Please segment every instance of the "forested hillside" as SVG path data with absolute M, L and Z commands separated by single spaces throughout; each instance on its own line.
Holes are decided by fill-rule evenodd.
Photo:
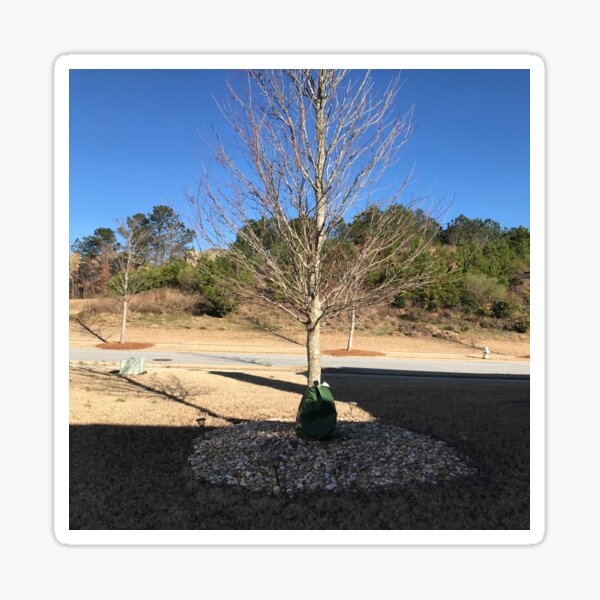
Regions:
M 454 316 L 456 322 L 476 322 L 524 333 L 529 330 L 529 269 L 530 231 L 525 227 L 502 228 L 501 224 L 490 219 L 473 219 L 460 215 L 443 227 L 420 210 L 412 211 L 396 204 L 388 210 L 404 211 L 425 234 L 432 237 L 428 252 L 419 259 L 427 262 L 433 274 L 428 285 L 398 295 L 387 305 L 389 309 L 401 309 L 405 318 L 418 322 L 430 321 L 441 313 Z M 203 252 L 192 250 L 194 234 L 170 207 L 159 205 L 147 214 L 134 214 L 116 228 L 100 227 L 71 245 L 70 270 L 70 298 L 124 297 L 124 290 L 130 297 L 144 291 L 165 288 L 178 290 L 197 299 L 197 309 L 222 317 L 236 310 L 242 300 L 221 285 L 219 275 L 235 268 L 229 260 L 227 249 L 213 249 Z M 364 244 L 363 233 L 367 220 L 371 225 L 383 216 L 374 208 L 338 225 L 328 242 L 332 246 L 330 255 L 335 257 L 336 252 L 355 252 Z M 272 233 L 267 219 L 246 223 L 261 239 L 274 260 L 286 261 L 286 248 L 282 248 Z M 394 252 L 399 256 L 404 250 L 398 247 L 380 261 L 381 267 L 365 275 L 364 286 L 375 285 L 391 275 L 398 276 Z M 421 268 L 416 262 L 403 275 L 410 277 Z M 239 236 L 232 244 L 242 247 L 244 236 Z M 248 273 L 235 271 L 240 278 L 249 277 Z M 255 260 L 248 248 L 248 261 Z

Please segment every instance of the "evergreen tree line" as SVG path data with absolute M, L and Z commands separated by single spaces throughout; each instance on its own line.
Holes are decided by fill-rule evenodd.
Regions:
M 527 282 L 529 271 L 530 231 L 525 227 L 502 228 L 499 223 L 490 219 L 473 219 L 460 215 L 443 227 L 418 209 L 413 211 L 400 205 L 394 205 L 386 210 L 405 212 L 419 230 L 427 231 L 434 239 L 430 252 L 419 260 L 434 262 L 436 271 L 435 283 L 397 296 L 391 305 L 398 308 L 415 307 L 432 312 L 444 309 L 452 309 L 504 319 L 512 318 L 517 331 L 528 331 L 529 299 Z M 227 256 L 227 251 L 215 249 L 200 254 L 190 249 L 195 233 L 186 226 L 171 207 L 159 205 L 146 215 L 139 213 L 127 218 L 126 222 L 115 229 L 99 227 L 90 235 L 76 241 L 71 245 L 70 270 L 70 297 L 87 298 L 118 294 L 123 276 L 122 257 L 128 249 L 127 242 L 136 234 L 135 271 L 127 274 L 131 281 L 135 277 L 136 291 L 163 288 L 173 288 L 192 293 L 199 293 L 212 305 L 214 314 L 224 316 L 236 308 L 236 299 L 218 285 L 219 273 L 231 273 L 233 267 Z M 330 246 L 326 254 L 332 262 L 342 253 L 356 253 L 363 242 L 364 233 L 383 216 L 379 209 L 372 209 L 355 216 L 350 222 L 341 221 L 327 242 Z M 286 261 L 286 249 L 276 237 L 268 219 L 248 221 L 245 227 L 251 228 L 268 250 L 273 260 Z M 392 275 L 402 262 L 400 258 L 406 249 L 400 246 L 390 250 L 390 255 L 381 261 L 381 268 L 366 275 L 364 286 L 373 285 Z M 407 277 L 420 269 L 417 263 L 403 268 Z M 239 234 L 234 244 L 243 250 L 244 236 Z M 248 249 L 248 261 L 257 260 Z M 238 272 L 237 277 L 248 277 L 248 273 Z

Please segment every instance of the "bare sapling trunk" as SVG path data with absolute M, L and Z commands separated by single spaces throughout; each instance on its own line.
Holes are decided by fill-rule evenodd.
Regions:
M 321 382 L 321 362 L 320 339 L 320 324 L 318 321 L 316 324 L 307 328 L 307 347 L 308 369 L 308 375 L 307 377 L 309 385 L 316 381 Z
M 110 292 L 121 300 L 121 326 L 119 343 L 125 343 L 129 304 L 133 297 L 144 288 L 144 282 L 141 275 L 148 262 L 147 253 L 147 232 L 140 219 L 137 215 L 127 219 L 126 223 L 121 223 L 117 229 L 118 233 L 123 241 L 121 251 L 114 257 L 112 268 L 114 275 L 110 283 Z
M 121 328 L 120 337 L 120 342 L 121 344 L 125 342 L 126 329 L 127 321 L 128 305 L 129 301 L 127 299 L 123 299 L 122 308 Z
M 350 311 L 350 325 L 347 346 L 347 351 L 351 351 L 352 349 L 354 332 L 355 328 L 356 312 L 354 308 Z
M 316 215 L 314 236 L 313 240 L 312 263 L 313 267 L 309 279 L 310 287 L 312 291 L 310 298 L 310 316 L 307 328 L 307 344 L 308 384 L 312 385 L 316 381 L 321 382 L 321 373 L 320 322 L 322 315 L 320 293 L 320 284 L 322 253 L 322 249 L 325 238 L 325 217 L 326 203 L 324 178 L 325 174 L 326 153 L 325 126 L 324 122 L 326 97 L 325 92 L 325 71 L 319 71 L 316 104 L 316 118 L 315 122 L 316 132 L 317 158 L 315 166 L 315 183 L 314 181 Z
M 129 283 L 130 279 L 129 277 L 130 255 L 128 258 L 127 269 L 123 274 L 123 285 L 122 308 L 121 330 L 120 337 L 120 342 L 121 344 L 125 342 L 126 326 L 127 322 L 128 304 L 130 299 L 128 294 L 129 290 Z

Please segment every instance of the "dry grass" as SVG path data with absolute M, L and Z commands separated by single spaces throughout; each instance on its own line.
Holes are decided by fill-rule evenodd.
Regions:
M 129 308 L 132 314 L 142 315 L 147 314 L 161 315 L 174 314 L 189 315 L 201 313 L 207 306 L 203 298 L 198 294 L 185 293 L 175 289 L 161 288 L 140 293 L 134 296 L 130 303 Z M 86 317 L 115 314 L 119 312 L 120 306 L 120 299 L 111 297 L 101 297 L 87 300 L 70 300 L 70 314 L 77 314 Z
M 468 379 L 373 377 L 332 374 L 326 375 L 338 404 L 339 419 L 349 418 L 348 402 L 357 402 L 352 418 L 364 420 L 377 419 L 441 438 L 475 460 L 480 474 L 471 481 L 451 485 L 366 495 L 314 494 L 293 499 L 261 497 L 238 490 L 204 486 L 191 489 L 183 470 L 199 429 L 192 424 L 199 411 L 207 416 L 207 427 L 226 427 L 242 419 L 292 421 L 306 380 L 302 374 L 273 370 L 211 371 L 161 368 L 144 375 L 121 377 L 105 369 L 80 367 L 71 369 L 70 419 L 70 504 L 72 529 L 527 529 L 529 525 L 529 382 Z
M 119 376 L 115 371 L 93 367 L 72 367 L 70 373 L 70 424 L 88 424 L 109 423 L 117 425 L 178 426 L 194 425 L 194 420 L 199 411 L 207 415 L 206 427 L 226 426 L 237 421 L 274 419 L 284 421 L 294 421 L 298 404 L 298 394 L 302 393 L 306 379 L 303 375 L 290 372 L 261 370 L 244 372 L 221 370 L 212 371 L 170 368 L 164 368 L 140 375 Z M 339 402 L 337 407 L 341 418 L 347 417 L 349 413 L 347 404 Z M 357 409 L 354 416 L 363 420 L 370 420 L 369 414 Z M 257 396 L 255 384 L 263 388 Z
M 212 317 L 206 314 L 197 315 L 186 312 L 168 312 L 164 307 L 161 313 L 133 312 L 127 328 L 127 341 L 152 343 L 160 350 L 195 350 L 218 351 L 223 350 L 257 352 L 274 352 L 305 353 L 305 332 L 300 324 L 295 324 L 275 311 L 253 306 L 242 306 L 239 310 L 225 318 Z M 487 329 L 462 334 L 441 329 L 431 324 L 416 323 L 403 318 L 402 309 L 382 309 L 383 318 L 377 320 L 377 313 L 368 313 L 363 321 L 359 320 L 353 344 L 357 350 L 391 353 L 400 351 L 404 356 L 421 354 L 450 355 L 458 358 L 480 353 L 484 346 L 490 347 L 495 358 L 509 357 L 513 359 L 529 354 L 529 335 Z M 120 321 L 118 310 L 112 313 L 96 312 L 101 309 L 91 307 L 97 301 L 102 308 L 103 299 L 96 301 L 71 300 L 70 338 L 72 345 L 91 346 L 100 342 L 114 342 L 119 339 Z M 322 329 L 322 348 L 344 348 L 347 341 L 347 322 L 342 318 Z M 186 296 L 175 292 L 173 296 L 181 299 Z

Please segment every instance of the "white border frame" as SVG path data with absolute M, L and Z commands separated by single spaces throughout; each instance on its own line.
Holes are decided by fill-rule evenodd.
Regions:
M 343 545 L 529 545 L 541 542 L 545 534 L 545 237 L 545 68 L 542 58 L 531 54 L 187 54 L 74 54 L 60 56 L 54 64 L 54 534 L 59 543 L 74 545 L 301 545 L 320 546 Z M 69 359 L 68 318 L 69 163 L 69 69 L 240 69 L 245 68 L 343 68 L 366 69 L 526 69 L 530 70 L 530 216 L 532 270 L 530 411 L 531 435 L 530 530 L 396 530 L 382 531 L 194 530 L 154 531 L 122 530 L 69 530 L 69 405 L 68 365 Z

